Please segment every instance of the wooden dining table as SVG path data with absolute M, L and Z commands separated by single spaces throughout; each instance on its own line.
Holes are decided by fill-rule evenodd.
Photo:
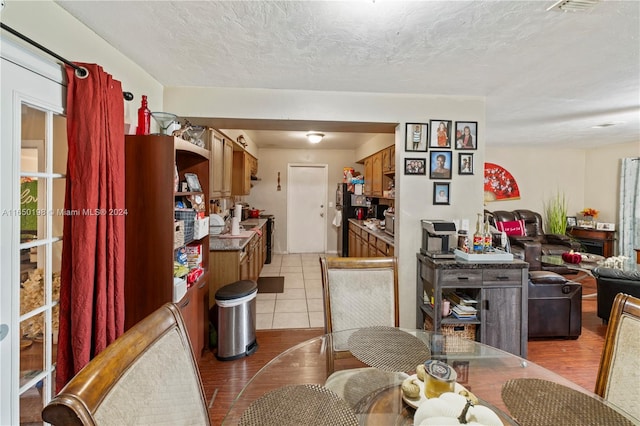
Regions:
M 281 353 L 264 366 L 245 386 L 233 402 L 224 420 L 223 425 L 252 424 L 247 415 L 258 406 L 266 396 L 281 389 L 297 385 L 327 387 L 346 400 L 356 415 L 359 425 L 412 425 L 417 405 L 403 397 L 400 380 L 416 373 L 416 367 L 429 359 L 440 360 L 453 367 L 456 373 L 456 389 L 462 388 L 471 392 L 479 399 L 479 404 L 487 406 L 496 413 L 504 424 L 521 424 L 527 413 L 520 411 L 522 407 L 506 405 L 503 390 L 506 384 L 529 384 L 525 379 L 536 379 L 535 384 L 550 382 L 566 392 L 609 410 L 604 415 L 620 416 L 631 424 L 639 422 L 593 393 L 555 373 L 516 355 L 470 340 L 461 345 L 458 337 L 420 330 L 385 327 L 369 327 L 325 334 L 305 341 Z M 350 356 L 335 359 L 334 345 L 335 341 L 347 342 L 351 350 Z M 356 374 L 370 374 L 371 380 L 361 379 L 350 386 L 349 381 Z M 548 405 L 561 402 L 562 396 L 550 393 Z M 272 409 L 297 410 L 296 406 L 287 406 L 288 401 L 282 401 L 279 407 Z

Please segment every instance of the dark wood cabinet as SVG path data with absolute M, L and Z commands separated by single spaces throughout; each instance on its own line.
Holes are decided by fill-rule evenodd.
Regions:
M 605 257 L 609 257 L 614 256 L 614 251 L 615 231 L 601 230 L 582 228 L 569 228 L 568 234 L 578 240 L 582 246 L 582 250 L 592 254 L 601 255 Z
M 125 328 L 128 329 L 167 302 L 173 302 L 174 228 L 174 208 L 176 200 L 192 193 L 175 193 L 174 174 L 177 167 L 180 182 L 185 180 L 185 173 L 193 173 L 197 175 L 202 187 L 201 194 L 204 198 L 205 216 L 208 216 L 209 174 L 209 151 L 181 139 L 162 135 L 127 136 L 125 142 L 125 201 L 127 212 L 125 223 Z M 201 245 L 202 261 L 204 273 L 188 290 L 186 295 L 176 303 L 181 308 L 195 354 L 199 357 L 208 344 L 208 305 L 201 302 L 209 297 L 202 292 L 208 292 L 209 257 L 204 254 L 209 253 L 209 237 L 207 235 L 193 242 Z
M 528 329 L 528 264 L 520 261 L 493 263 L 479 263 L 459 262 L 455 260 L 433 259 L 418 253 L 417 278 L 417 313 L 416 326 L 421 329 L 427 318 L 435 331 L 441 331 L 442 327 L 460 327 L 471 324 L 476 324 L 476 340 L 525 358 L 527 353 Z M 458 320 L 453 315 L 443 318 L 441 309 L 444 292 L 453 290 L 461 290 L 477 300 L 477 320 Z

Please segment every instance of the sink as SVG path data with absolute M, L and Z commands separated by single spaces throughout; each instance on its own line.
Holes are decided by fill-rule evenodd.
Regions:
M 259 219 L 258 219 L 250 218 L 252 219 L 247 219 L 239 223 L 245 227 L 254 227 L 258 225 L 259 223 Z

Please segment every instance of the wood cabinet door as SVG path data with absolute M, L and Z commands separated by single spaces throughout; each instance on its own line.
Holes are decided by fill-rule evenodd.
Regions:
M 499 348 L 506 351 L 517 355 L 521 355 L 521 288 L 517 287 L 510 288 L 504 287 L 499 287 L 495 288 L 483 288 L 481 294 L 482 311 L 481 312 L 482 320 L 481 329 L 482 343 Z
M 245 151 L 233 151 L 232 191 L 232 195 L 249 195 L 250 185 L 250 171 L 247 157 Z
M 210 132 L 211 147 L 210 168 L 210 198 L 217 198 L 223 196 L 222 191 L 223 187 L 224 169 L 224 148 L 225 140 L 216 132 L 212 130 Z
M 197 334 L 200 340 L 196 345 L 194 342 L 194 351 L 198 359 L 209 346 L 209 294 L 208 277 L 204 279 L 200 279 L 197 284 L 196 305 L 195 310 L 197 317 Z
M 385 149 L 382 153 L 382 157 L 383 173 L 387 173 L 395 171 L 395 146 L 393 145 Z
M 239 269 L 240 273 L 240 280 L 246 280 L 251 279 L 250 276 L 250 263 L 249 265 L 250 257 L 248 251 L 244 255 L 240 261 Z
M 367 157 L 364 161 L 364 190 L 363 188 L 364 195 L 371 196 L 372 194 L 373 167 L 373 157 Z
M 178 304 L 185 323 L 189 338 L 194 351 L 194 354 L 199 357 L 201 353 L 198 349 L 203 337 L 200 337 L 198 322 L 200 318 L 197 309 L 197 288 L 192 287 Z
M 351 227 L 348 234 L 349 241 L 348 242 L 348 256 L 351 257 L 356 257 L 356 250 L 357 240 L 355 231 Z
M 233 144 L 231 140 L 225 138 L 224 140 L 222 158 L 222 171 L 223 175 L 222 177 L 221 196 L 230 196 L 232 192 L 232 183 L 233 161 Z
M 382 151 L 373 156 L 372 161 L 372 182 L 371 195 L 381 197 L 382 195 L 382 178 L 383 174 L 382 159 Z

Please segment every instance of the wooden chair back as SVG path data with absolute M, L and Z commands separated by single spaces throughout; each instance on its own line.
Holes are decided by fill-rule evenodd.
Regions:
M 54 425 L 108 425 L 159 424 L 172 425 L 179 424 L 210 425 L 209 416 L 199 371 L 179 308 L 175 304 L 167 303 L 131 328 L 88 363 L 42 411 L 43 420 Z
M 640 299 L 623 293 L 618 293 L 613 303 L 605 339 L 605 343 L 600 362 L 598 374 L 596 381 L 595 393 L 627 412 L 636 418 L 640 418 L 640 401 L 636 391 L 640 383 Z

